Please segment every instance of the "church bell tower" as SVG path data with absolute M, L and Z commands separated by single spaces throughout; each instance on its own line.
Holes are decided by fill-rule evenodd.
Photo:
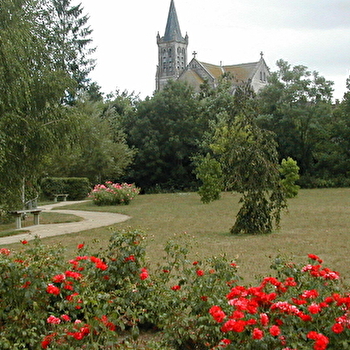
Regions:
M 162 90 L 167 81 L 171 79 L 176 80 L 185 69 L 187 65 L 187 57 L 188 35 L 182 37 L 180 28 L 174 3 L 174 0 L 171 0 L 167 22 L 164 36 L 160 37 L 159 32 L 157 36 L 158 54 L 158 63 L 156 75 L 156 90 L 158 91 Z

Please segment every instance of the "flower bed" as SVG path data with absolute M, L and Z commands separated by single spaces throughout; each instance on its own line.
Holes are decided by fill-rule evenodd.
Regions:
M 126 205 L 139 194 L 140 190 L 133 184 L 122 183 L 122 184 L 117 183 L 113 183 L 109 181 L 104 184 L 99 184 L 95 185 L 94 189 L 90 192 L 89 197 L 93 199 L 93 203 L 100 206 L 105 205 L 117 205 L 122 204 Z
M 116 232 L 112 235 L 108 249 L 92 255 L 83 244 L 78 245 L 76 257 L 68 262 L 63 259 L 63 252 L 57 247 L 44 247 L 38 239 L 31 243 L 21 241 L 26 249 L 15 253 L 5 248 L 0 249 L 0 349 L 134 349 L 139 331 L 146 327 L 161 330 L 163 340 L 148 345 L 147 349 L 216 349 L 321 350 L 328 349 L 341 350 L 350 348 L 350 293 L 342 284 L 339 274 L 326 267 L 318 256 L 310 254 L 308 263 L 297 264 L 278 256 L 272 266 L 275 276 L 267 276 L 256 286 L 244 286 L 241 281 L 236 263 L 225 256 L 209 257 L 202 261 L 190 262 L 187 255 L 190 247 L 180 242 L 180 238 L 169 242 L 164 249 L 164 262 L 151 270 L 145 262 L 144 233 L 138 230 Z M 131 339 L 121 341 L 120 334 L 127 329 Z

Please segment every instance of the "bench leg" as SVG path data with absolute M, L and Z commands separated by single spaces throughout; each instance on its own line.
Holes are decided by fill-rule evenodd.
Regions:
M 67 201 L 67 196 L 64 196 L 63 199 L 63 201 Z
M 21 229 L 21 215 L 15 217 L 16 229 Z
M 34 216 L 34 225 L 39 225 L 40 220 L 39 219 L 39 213 L 35 213 Z
M 57 202 L 57 196 L 54 197 L 54 202 Z

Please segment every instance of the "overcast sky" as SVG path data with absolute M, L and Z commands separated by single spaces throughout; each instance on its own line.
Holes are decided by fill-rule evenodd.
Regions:
M 188 60 L 192 59 L 192 52 L 196 50 L 198 60 L 209 63 L 226 65 L 259 61 L 260 51 L 264 52 L 264 58 L 271 71 L 277 70 L 276 61 L 281 58 L 293 65 L 305 65 L 311 71 L 317 71 L 328 80 L 334 81 L 334 97 L 341 100 L 346 89 L 346 80 L 350 73 L 350 0 L 174 0 L 183 37 L 187 33 L 189 37 Z M 139 92 L 141 98 L 152 95 L 155 88 L 155 77 L 157 62 L 157 53 L 156 34 L 164 35 L 170 0 L 75 0 L 74 4 L 82 2 L 84 13 L 90 16 L 89 24 L 93 30 L 92 36 L 97 50 L 94 56 L 97 60 L 97 65 L 90 77 L 101 86 L 103 92 L 108 93 L 117 89 Z

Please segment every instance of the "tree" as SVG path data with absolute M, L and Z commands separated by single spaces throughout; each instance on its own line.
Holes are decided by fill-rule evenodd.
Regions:
M 330 186 L 350 186 L 350 79 L 347 79 L 347 87 L 348 91 L 344 94 L 344 97 L 341 103 L 338 103 L 334 106 L 332 116 L 330 117 L 326 126 L 327 136 L 324 142 L 320 145 L 318 153 L 318 162 L 316 165 L 316 170 L 318 175 L 323 178 L 326 183 Z
M 25 185 L 34 184 L 37 177 L 41 173 L 43 160 L 55 146 L 59 138 L 68 130 L 70 123 L 65 117 L 65 110 L 61 109 L 60 103 L 65 91 L 75 86 L 66 71 L 56 68 L 53 52 L 48 49 L 47 44 L 49 32 L 43 31 L 42 20 L 43 1 L 35 0 L 3 0 L 0 7 L 0 142 L 2 161 L 0 172 L 0 178 L 1 204 L 3 208 L 18 206 L 25 200 L 23 189 Z
M 323 142 L 326 136 L 324 125 L 331 113 L 332 82 L 326 80 L 316 72 L 311 73 L 306 67 L 301 65 L 293 67 L 286 61 L 280 60 L 277 63 L 278 71 L 272 73 L 269 83 L 258 95 L 260 114 L 258 121 L 260 126 L 275 133 L 279 151 L 280 159 L 290 157 L 296 160 L 300 167 L 301 175 L 314 173 L 314 167 L 317 162 L 317 148 L 319 144 Z
M 64 148 L 57 149 L 57 152 L 49 160 L 47 167 L 49 170 L 48 175 L 55 176 L 80 176 L 87 177 L 93 183 L 101 183 L 108 180 L 116 180 L 121 178 L 125 171 L 132 161 L 134 153 L 126 143 L 125 136 L 120 119 L 119 123 L 108 102 L 86 100 L 82 99 L 77 101 L 74 107 L 70 109 L 70 113 L 74 114 L 74 119 L 78 121 L 76 125 L 74 134 L 68 134 L 63 142 Z
M 139 186 L 145 190 L 151 190 L 157 187 L 168 190 L 182 190 L 192 188 L 196 181 L 193 171 L 191 157 L 198 151 L 198 140 L 202 137 L 203 129 L 198 114 L 198 102 L 194 97 L 193 89 L 183 83 L 170 81 L 162 91 L 156 93 L 153 97 L 139 103 L 135 116 L 127 119 L 125 129 L 128 134 L 128 144 L 137 150 L 134 163 L 128 176 Z
M 242 194 L 241 201 L 242 205 L 237 215 L 235 223 L 231 230 L 231 234 L 251 234 L 268 233 L 272 231 L 274 221 L 278 227 L 281 211 L 286 205 L 284 195 L 281 187 L 278 166 L 278 160 L 277 145 L 271 132 L 262 129 L 255 123 L 257 113 L 254 96 L 248 86 L 241 86 L 234 92 L 232 110 L 224 110 L 220 109 L 213 124 L 212 134 L 209 144 L 211 151 L 212 157 L 220 163 L 226 187 Z M 203 159 L 208 163 L 207 156 Z
M 81 4 L 75 5 L 71 5 L 71 0 L 50 0 L 46 3 L 45 12 L 45 19 L 44 26 L 51 32 L 46 43 L 50 48 L 54 55 L 56 67 L 69 73 L 76 83 L 78 91 L 87 91 L 90 80 L 88 76 L 95 65 L 95 60 L 91 58 L 91 54 L 95 51 L 95 47 L 91 47 L 92 41 L 91 35 L 93 31 L 88 24 L 89 17 L 83 14 L 84 9 Z M 73 103 L 74 97 L 74 90 L 67 91 L 67 102 Z

